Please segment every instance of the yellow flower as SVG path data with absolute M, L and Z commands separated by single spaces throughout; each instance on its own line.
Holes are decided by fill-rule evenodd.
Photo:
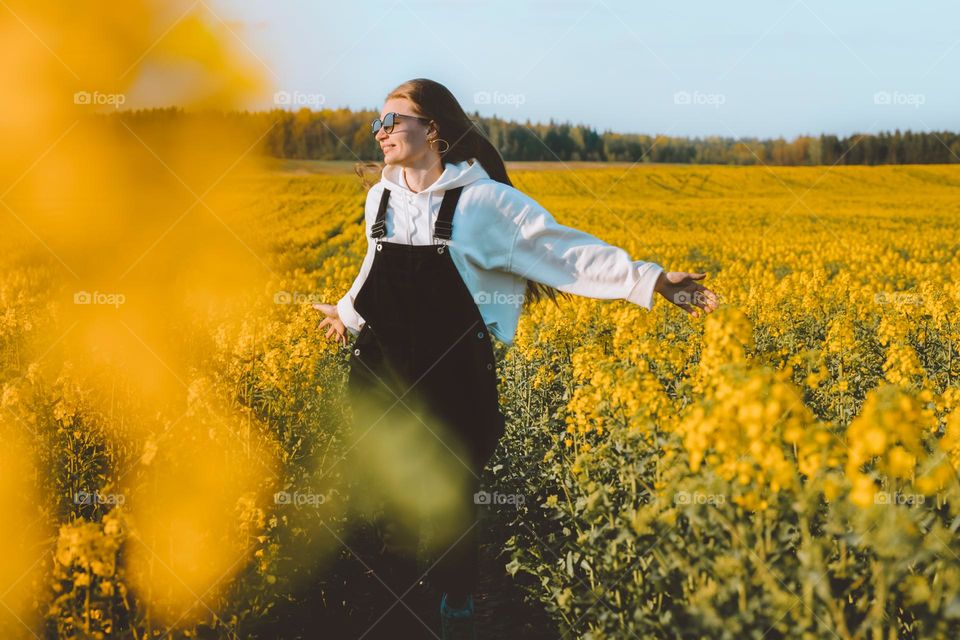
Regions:
M 830 502 L 834 500 L 839 496 L 842 489 L 842 484 L 837 478 L 831 475 L 824 479 L 823 488 L 824 496 L 826 501 Z
M 907 452 L 902 446 L 895 446 L 887 454 L 889 472 L 893 475 L 900 478 L 908 478 L 912 476 L 916 465 L 916 456 Z
M 860 507 L 867 508 L 875 503 L 876 491 L 876 486 L 873 480 L 868 476 L 861 474 L 857 474 L 851 479 L 852 483 L 852 489 L 849 495 L 851 502 Z

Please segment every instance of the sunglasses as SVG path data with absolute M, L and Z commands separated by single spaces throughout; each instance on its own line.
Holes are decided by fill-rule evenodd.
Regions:
M 398 117 L 409 118 L 419 120 L 426 123 L 432 121 L 428 118 L 427 118 L 390 112 L 386 114 L 382 120 L 378 118 L 373 121 L 371 127 L 372 132 L 375 136 L 382 127 L 387 134 L 392 133 Z

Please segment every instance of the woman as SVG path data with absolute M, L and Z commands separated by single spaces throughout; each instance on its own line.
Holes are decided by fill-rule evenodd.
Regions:
M 337 304 L 314 305 L 326 316 L 318 326 L 346 346 L 349 332 L 354 337 L 348 386 L 361 438 L 388 437 L 398 420 L 383 418 L 392 411 L 409 411 L 440 446 L 438 455 L 454 459 L 469 471 L 458 492 L 465 507 L 438 526 L 440 544 L 431 580 L 443 594 L 440 607 L 445 637 L 451 637 L 455 623 L 470 627 L 477 576 L 477 544 L 474 497 L 482 470 L 503 432 L 503 417 L 499 409 L 493 335 L 505 345 L 512 343 L 523 301 L 546 296 L 555 301 L 556 291 L 601 299 L 624 299 L 651 310 L 654 291 L 694 316 L 716 309 L 717 297 L 697 282 L 705 273 L 666 272 L 654 262 L 633 261 L 625 251 L 584 232 L 558 224 L 541 205 L 512 186 L 500 154 L 471 121 L 450 91 L 435 81 L 414 78 L 390 92 L 372 128 L 386 161 L 380 181 L 368 190 L 365 212 L 368 249 L 355 282 Z M 408 556 L 416 552 L 414 523 L 399 526 Z

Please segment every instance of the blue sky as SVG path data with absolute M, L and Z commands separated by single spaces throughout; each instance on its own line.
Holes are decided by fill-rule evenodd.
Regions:
M 960 128 L 960 4 L 955 0 L 917 1 L 805 0 L 721 2 L 631 2 L 623 0 L 391 0 L 335 3 L 306 0 L 209 0 L 209 5 L 259 59 L 276 89 L 326 107 L 379 108 L 386 93 L 406 78 L 427 77 L 447 85 L 468 111 L 520 120 L 581 122 L 603 130 L 657 134 L 789 137 L 801 134 L 872 132 L 897 128 L 921 131 Z

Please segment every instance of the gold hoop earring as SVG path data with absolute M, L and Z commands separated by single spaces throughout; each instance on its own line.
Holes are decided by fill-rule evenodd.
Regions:
M 428 141 L 428 145 L 432 148 L 433 143 L 439 141 L 447 146 L 442 150 L 440 150 L 437 152 L 441 155 L 445 154 L 449 149 L 450 145 L 446 140 L 439 138 L 434 138 L 429 140 Z

